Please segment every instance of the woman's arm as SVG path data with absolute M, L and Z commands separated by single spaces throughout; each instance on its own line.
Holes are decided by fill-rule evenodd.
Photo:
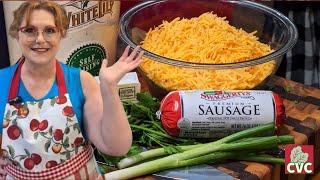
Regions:
M 117 91 L 117 84 L 124 75 L 138 66 L 141 62 L 142 52 L 138 53 L 139 47 L 135 48 L 133 52 L 129 55 L 129 47 L 127 47 L 120 59 L 111 67 L 107 67 L 107 61 L 104 60 L 101 67 L 99 76 L 100 82 L 100 87 L 94 78 L 88 73 L 84 71 L 81 72 L 81 81 L 85 97 L 84 112 L 84 119 L 85 127 L 88 137 L 100 151 L 110 155 L 118 156 L 126 154 L 131 147 L 132 139 L 132 133 L 124 110 Z

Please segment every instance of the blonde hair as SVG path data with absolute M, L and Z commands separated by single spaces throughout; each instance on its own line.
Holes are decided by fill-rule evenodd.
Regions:
M 65 37 L 69 25 L 69 21 L 65 9 L 57 3 L 49 1 L 28 1 L 21 4 L 20 7 L 13 12 L 14 18 L 14 19 L 9 29 L 9 33 L 12 37 L 17 38 L 18 34 L 18 31 L 22 22 L 25 16 L 27 25 L 29 25 L 31 15 L 34 10 L 45 10 L 52 14 L 54 16 L 55 24 L 59 30 L 61 35 L 61 37 Z

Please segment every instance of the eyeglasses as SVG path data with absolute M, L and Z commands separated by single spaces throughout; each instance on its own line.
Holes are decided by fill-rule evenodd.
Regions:
M 23 33 L 27 38 L 27 41 L 35 41 L 37 38 L 39 34 L 39 30 L 36 27 L 32 26 L 25 26 L 27 27 L 23 27 L 19 28 L 19 31 Z M 41 33 L 46 41 L 51 41 L 58 37 L 59 35 L 59 31 L 56 27 L 50 26 L 48 26 L 44 28 Z

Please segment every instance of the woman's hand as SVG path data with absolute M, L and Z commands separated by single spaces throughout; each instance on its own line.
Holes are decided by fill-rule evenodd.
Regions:
M 141 62 L 141 58 L 143 54 L 143 50 L 138 53 L 140 47 L 138 46 L 134 49 L 130 55 L 129 54 L 129 47 L 128 45 L 122 55 L 116 63 L 109 67 L 107 67 L 107 60 L 104 59 L 102 63 L 99 75 L 100 82 L 102 83 L 106 83 L 106 85 L 111 86 L 116 86 L 122 77 L 128 72 L 129 72 L 137 67 Z
M 89 73 L 85 72 L 82 73 L 83 76 L 81 81 L 82 83 L 86 101 L 84 105 L 84 118 L 86 131 L 89 138 L 100 151 L 106 154 L 114 156 L 124 156 L 129 150 L 132 143 L 132 133 L 124 108 L 117 91 L 117 85 L 120 79 L 128 72 L 137 67 L 140 63 L 143 52 L 139 51 L 140 47 L 138 45 L 129 56 L 129 47 L 127 47 L 121 57 L 114 65 L 107 67 L 107 61 L 104 60 L 101 67 L 99 75 L 100 83 L 100 87 L 93 77 Z
M 7 174 L 5 170 L 4 171 L 4 166 L 7 165 L 7 161 L 5 160 L 1 157 L 0 158 L 0 179 L 5 179 L 5 178 Z

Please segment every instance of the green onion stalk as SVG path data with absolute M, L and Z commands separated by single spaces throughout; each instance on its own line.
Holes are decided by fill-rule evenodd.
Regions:
M 248 138 L 246 137 L 253 136 L 257 136 L 262 134 L 266 132 L 274 131 L 274 127 L 273 123 L 271 123 L 266 125 L 250 129 L 240 132 L 234 134 L 221 139 L 212 143 L 212 145 L 216 145 L 231 142 L 235 142 L 240 141 L 242 142 L 247 141 L 251 141 L 255 139 L 261 139 L 261 137 L 252 137 Z M 170 154 L 164 149 L 166 148 L 157 148 L 159 149 L 154 149 L 147 151 L 141 153 L 130 157 L 125 158 L 118 162 L 117 167 L 120 169 L 126 168 L 138 163 L 145 161 L 152 158 L 164 156 Z M 203 146 L 203 144 L 196 144 L 198 145 L 178 146 L 177 145 L 177 149 L 179 149 L 182 151 L 193 149 L 193 148 Z
M 270 122 L 270 124 L 248 129 L 234 134 L 221 139 L 217 141 L 205 144 L 196 145 L 189 149 L 186 147 L 184 152 L 178 153 L 160 158 L 155 160 L 150 161 L 127 168 L 111 172 L 106 174 L 105 177 L 108 179 L 128 179 L 164 170 L 187 166 L 195 165 L 199 164 L 216 162 L 227 159 L 233 159 L 237 157 L 240 151 L 242 152 L 263 151 L 268 149 L 277 147 L 278 144 L 282 144 L 289 143 L 293 142 L 293 136 L 272 136 L 268 137 L 254 138 L 250 141 L 245 141 L 241 142 L 240 139 L 254 137 L 274 130 L 274 124 Z M 158 150 L 160 154 L 164 155 L 163 151 Z M 150 155 L 146 157 L 143 157 L 147 159 L 151 158 L 151 155 Z M 144 158 L 139 158 L 139 161 Z

